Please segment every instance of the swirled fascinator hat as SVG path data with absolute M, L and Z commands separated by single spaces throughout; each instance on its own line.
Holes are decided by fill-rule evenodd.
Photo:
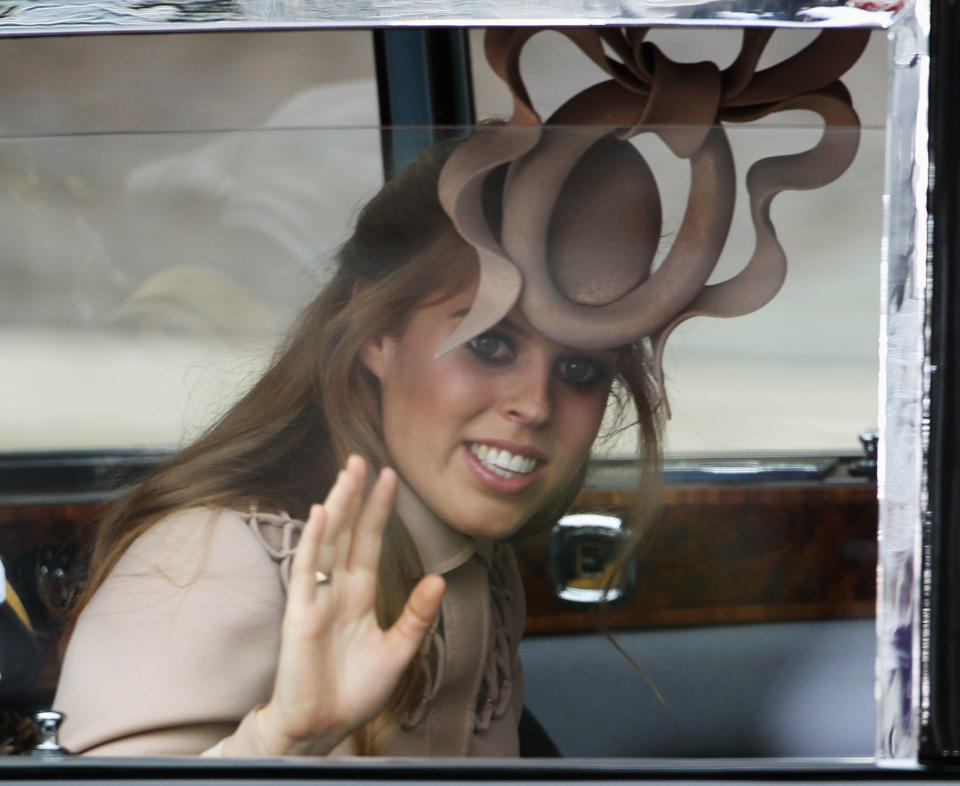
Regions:
M 837 178 L 853 161 L 859 142 L 859 121 L 840 76 L 852 66 L 867 44 L 867 31 L 827 30 L 790 58 L 758 72 L 757 65 L 773 31 L 745 29 L 740 53 L 723 71 L 713 62 L 677 63 L 646 39 L 646 28 L 561 28 L 557 30 L 611 77 L 574 95 L 544 122 L 534 110 L 518 67 L 522 48 L 539 30 L 530 28 L 488 30 L 485 41 L 487 60 L 512 93 L 515 109 L 508 123 L 483 127 L 454 151 L 441 172 L 438 188 L 442 206 L 479 258 L 479 287 L 471 309 L 437 354 L 442 354 L 494 326 L 517 304 L 534 327 L 558 342 L 582 349 L 612 348 L 651 338 L 661 388 L 663 343 L 678 324 L 693 316 L 733 317 L 750 313 L 772 300 L 785 279 L 786 258 L 770 218 L 770 203 L 781 190 L 818 188 Z M 756 241 L 754 253 L 735 276 L 719 283 L 707 284 L 724 247 L 732 220 L 737 178 L 724 123 L 753 121 L 779 111 L 805 109 L 822 116 L 825 126 L 819 142 L 807 151 L 760 160 L 750 168 L 746 180 Z M 653 267 L 661 233 L 661 203 L 652 171 L 630 139 L 645 132 L 657 135 L 675 156 L 690 163 L 690 187 L 686 208 L 671 247 L 657 267 Z M 499 226 L 488 216 L 491 187 L 503 208 Z

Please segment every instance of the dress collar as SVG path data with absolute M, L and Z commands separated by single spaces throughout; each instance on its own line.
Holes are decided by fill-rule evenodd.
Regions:
M 489 566 L 493 550 L 493 541 L 474 539 L 454 529 L 439 519 L 405 481 L 399 480 L 396 502 L 396 510 L 413 540 L 424 569 L 428 573 L 444 574 L 464 564 L 473 554 L 478 554 Z

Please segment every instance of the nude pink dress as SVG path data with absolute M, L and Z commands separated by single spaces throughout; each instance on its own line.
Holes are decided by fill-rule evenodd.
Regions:
M 118 756 L 171 754 L 237 757 L 266 755 L 256 727 L 254 710 L 270 698 L 277 663 L 286 578 L 302 523 L 283 515 L 196 507 L 172 514 L 150 529 L 131 546 L 81 616 L 66 651 L 54 708 L 66 714 L 61 741 L 74 752 Z M 440 522 L 403 483 L 396 507 L 414 542 L 425 570 L 443 574 L 447 583 L 440 623 L 423 648 L 428 664 L 425 696 L 381 753 L 393 756 L 515 756 L 518 752 L 517 731 L 522 705 L 521 665 L 516 650 L 524 628 L 525 600 L 511 550 L 475 541 Z M 348 738 L 333 753 L 349 755 L 355 747 Z

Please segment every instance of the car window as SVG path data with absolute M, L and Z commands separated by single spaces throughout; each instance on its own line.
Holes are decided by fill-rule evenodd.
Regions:
M 5 376 L 5 398 L 15 401 L 0 432 L 4 450 L 175 445 L 210 422 L 261 367 L 273 342 L 315 282 L 321 281 L 359 203 L 382 182 L 370 40 L 360 32 L 323 32 L 323 47 L 308 33 L 247 34 L 210 36 L 14 40 L 5 56 L 37 66 L 10 72 L 32 76 L 5 87 L 3 156 L 8 189 L 4 300 L 7 366 L 24 370 Z M 672 336 L 664 363 L 672 416 L 666 450 L 674 454 L 858 450 L 857 433 L 875 429 L 884 102 L 885 44 L 878 35 L 848 78 L 864 127 L 857 160 L 839 181 L 813 194 L 792 191 L 778 196 L 773 216 L 790 265 L 783 292 L 767 307 L 741 320 L 690 320 Z M 532 91 L 548 108 L 559 85 L 577 86 L 597 77 L 598 69 L 565 48 L 557 34 L 546 34 L 523 55 Z M 811 145 L 818 133 L 811 117 L 797 111 L 789 117 L 729 130 L 740 172 L 775 150 Z M 661 258 L 680 221 L 690 172 L 655 137 L 638 142 L 655 165 L 666 208 Z M 748 196 L 741 182 L 732 234 L 712 281 L 730 277 L 752 253 Z M 737 40 L 735 31 L 681 36 L 664 31 L 653 37 L 678 59 L 690 58 L 703 38 L 721 63 Z M 479 116 L 503 116 L 508 110 L 504 90 L 480 60 L 481 45 L 473 46 Z M 798 47 L 809 35 L 777 33 L 780 53 Z M 196 303 L 223 283 L 237 300 Z M 72 380 L 73 394 L 67 402 L 58 395 L 57 378 Z M 627 456 L 634 447 L 621 439 L 604 450 Z M 137 335 L 136 324 L 159 326 L 151 340 Z M 135 64 L 120 77 L 110 65 L 118 60 Z M 832 221 L 835 203 L 845 205 L 845 222 Z M 154 352 L 135 350 L 146 340 L 159 341 Z M 53 224 L 64 228 L 53 237 L 40 228 Z M 180 312 L 197 308 L 211 312 L 199 317 Z M 112 369 L 125 365 L 122 384 Z M 285 58 L 272 42 L 282 40 Z
M 2 383 L 4 400 L 15 402 L 0 429 L 0 450 L 173 446 L 208 425 L 263 366 L 285 325 L 324 278 L 330 255 L 344 239 L 356 206 L 382 183 L 371 38 L 361 31 L 313 33 L 15 39 L 4 52 L 12 77 L 2 92 L 5 250 L 2 275 L 3 355 L 11 370 Z
M 21 65 L 0 92 L 0 369 L 0 454 L 145 450 L 161 455 L 188 443 L 232 406 L 263 372 L 297 313 L 332 276 L 334 258 L 361 206 L 384 182 L 370 33 L 342 31 L 12 40 L 0 56 Z M 876 431 L 885 140 L 887 43 L 879 32 L 846 78 L 861 122 L 859 149 L 851 166 L 828 187 L 777 195 L 771 216 L 788 261 L 784 287 L 768 305 L 743 318 L 688 320 L 669 338 L 663 364 L 670 419 L 665 432 L 667 515 L 638 564 L 635 591 L 642 599 L 647 570 L 650 602 L 611 613 L 626 659 L 598 632 L 606 623 L 589 607 L 591 626 L 532 629 L 523 646 L 529 706 L 564 754 L 576 756 L 869 756 L 873 749 L 875 490 L 870 466 L 858 475 L 862 432 Z M 795 112 L 727 129 L 739 179 L 731 234 L 710 283 L 734 276 L 752 253 L 755 240 L 744 173 L 757 161 L 811 147 L 822 132 L 816 117 Z M 538 110 L 548 109 L 598 76 L 553 32 L 536 38 L 522 60 Z M 628 487 L 638 442 L 631 415 L 609 410 L 594 447 L 587 491 Z M 634 143 L 650 164 L 663 200 L 664 220 L 656 258 L 662 261 L 676 236 L 690 187 L 690 170 L 652 135 Z M 650 38 L 678 60 L 733 59 L 739 32 L 656 30 Z M 509 96 L 483 63 L 479 31 L 471 39 L 478 118 L 510 115 Z M 777 31 L 768 61 L 779 60 L 812 39 L 808 32 Z M 549 582 L 526 590 L 560 616 L 585 611 L 551 597 Z M 532 572 L 547 570 L 546 545 L 519 552 Z M 754 461 L 776 465 L 777 483 L 765 486 L 752 474 Z M 780 460 L 814 462 L 813 478 L 795 478 Z M 741 561 L 718 567 L 710 550 L 732 545 Z M 715 477 L 726 472 L 748 489 L 743 498 Z M 828 508 L 836 488 L 854 508 Z M 602 503 L 622 510 L 623 496 Z M 578 555 L 590 561 L 592 541 Z

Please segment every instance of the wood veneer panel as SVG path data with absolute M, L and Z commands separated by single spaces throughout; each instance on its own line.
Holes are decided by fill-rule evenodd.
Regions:
M 595 608 L 580 606 L 554 598 L 546 562 L 547 535 L 519 544 L 517 551 L 528 599 L 528 632 L 553 632 L 595 629 L 602 623 L 617 628 L 870 616 L 874 613 L 877 505 L 874 487 L 865 483 L 737 487 L 672 487 L 663 490 L 663 509 L 636 558 L 638 578 L 636 595 L 625 604 L 608 606 L 602 621 Z M 628 491 L 586 490 L 578 497 L 574 510 L 624 513 L 631 497 Z

